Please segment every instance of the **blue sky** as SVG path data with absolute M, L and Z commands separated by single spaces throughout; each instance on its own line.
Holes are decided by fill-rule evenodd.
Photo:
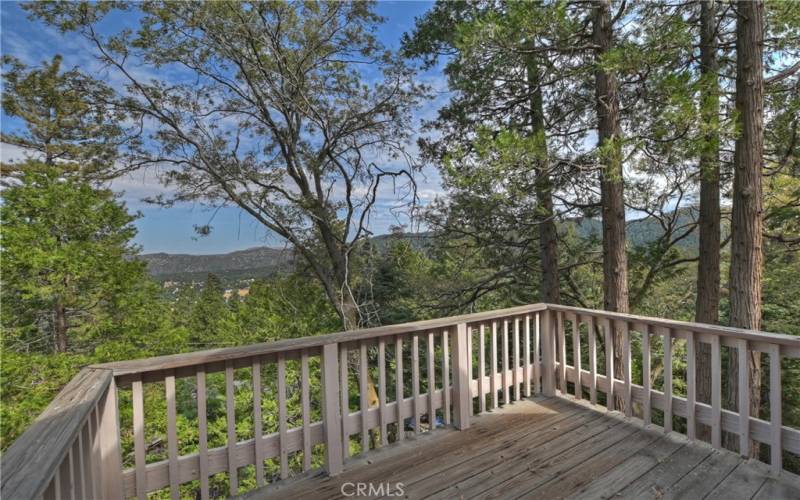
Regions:
M 114 182 L 112 187 L 120 192 L 129 209 L 141 212 L 143 216 L 137 222 L 139 233 L 136 240 L 146 253 L 159 252 L 204 254 L 228 252 L 260 245 L 280 246 L 284 243 L 275 236 L 270 236 L 265 229 L 236 207 L 216 209 L 194 204 L 186 204 L 165 209 L 143 203 L 141 199 L 162 189 L 152 172 L 141 171 Z M 0 5 L 0 42 L 3 54 L 12 55 L 31 65 L 37 65 L 57 54 L 63 55 L 65 68 L 75 66 L 90 71 L 96 63 L 91 52 L 91 47 L 76 34 L 62 34 L 36 21 L 29 20 L 26 12 L 16 3 L 2 1 Z M 377 12 L 387 20 L 378 30 L 378 36 L 386 46 L 397 49 L 402 34 L 413 28 L 415 18 L 429 9 L 432 3 L 415 1 L 393 2 L 386 1 L 377 3 Z M 385 233 L 391 225 L 409 223 L 404 215 L 392 212 L 396 200 L 386 199 L 378 208 L 371 220 L 370 229 L 377 234 Z M 423 170 L 417 181 L 421 199 L 424 203 L 442 193 L 436 169 L 429 167 Z M 439 97 L 419 110 L 416 120 L 433 117 L 438 106 L 447 99 L 443 92 Z M 444 90 L 443 80 L 436 69 L 420 76 L 440 90 Z M 23 154 L 18 149 L 2 144 L 2 157 L 4 161 L 18 158 Z M 214 227 L 210 236 L 198 238 L 193 229 L 194 225 L 210 224 Z M 12 129 L 19 124 L 2 114 L 3 129 Z M 111 29 L 117 29 L 124 21 L 120 18 L 112 18 L 109 23 Z

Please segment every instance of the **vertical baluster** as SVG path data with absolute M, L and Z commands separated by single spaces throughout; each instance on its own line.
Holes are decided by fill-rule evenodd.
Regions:
M 378 343 L 379 386 L 379 410 L 380 432 L 380 443 L 382 447 L 388 444 L 387 421 L 387 410 L 386 401 L 387 397 L 386 378 L 386 374 L 385 341 L 385 337 L 380 337 Z
M 58 476 L 59 473 L 57 469 L 54 476 L 50 481 L 47 486 L 42 496 L 43 500 L 61 500 L 60 489 L 59 485 L 60 479 Z M 93 494 L 93 498 L 95 497 Z
M 542 374 L 541 373 L 540 350 L 540 333 L 542 317 L 538 312 L 534 318 L 535 324 L 533 340 L 533 366 L 534 388 L 534 393 L 538 394 L 542 392 L 541 381 Z
M 581 346 L 580 335 L 579 316 L 573 313 L 572 318 L 573 348 L 573 363 L 575 371 L 575 383 L 574 387 L 576 399 L 582 399 L 582 392 L 581 373 L 582 369 L 581 362 Z
M 208 442 L 207 439 L 207 417 L 206 374 L 204 365 L 198 365 L 196 372 L 197 396 L 198 428 L 198 447 L 199 467 L 201 500 L 208 500 L 210 495 L 209 490 Z
M 180 497 L 178 461 L 178 445 L 176 423 L 177 419 L 176 402 L 176 392 L 174 372 L 170 371 L 165 378 L 165 386 L 167 409 L 167 426 L 168 448 L 169 474 L 170 494 L 171 498 L 176 499 Z M 232 490 L 235 494 L 235 490 L 232 483 Z
M 436 408 L 434 403 L 435 389 L 435 355 L 434 336 L 433 332 L 428 332 L 427 355 L 427 364 L 428 386 L 428 416 L 430 431 L 436 428 Z
M 568 391 L 567 390 L 566 365 L 566 351 L 565 338 L 564 315 L 560 310 L 557 314 L 557 331 L 558 345 L 559 367 L 560 387 L 562 395 L 566 395 Z
M 717 448 L 721 448 L 721 354 L 720 339 L 718 335 L 713 335 L 711 339 L 711 377 L 712 375 L 711 400 L 712 411 L 711 420 L 711 441 L 713 446 Z
M 737 343 L 738 367 L 738 398 L 739 424 L 740 454 L 745 457 L 749 456 L 750 448 L 749 395 L 748 358 L 748 341 L 744 339 L 740 339 Z
M 264 470 L 264 453 L 262 435 L 263 437 L 263 425 L 261 401 L 262 390 L 261 385 L 261 363 L 258 358 L 254 358 L 252 362 L 252 368 L 253 410 L 254 445 L 256 477 L 257 485 L 260 487 L 265 485 Z
M 472 400 L 470 392 L 470 382 L 468 366 L 470 363 L 470 354 L 468 348 L 468 325 L 464 323 L 459 323 L 452 339 L 453 366 L 454 424 L 457 429 L 462 430 L 469 428 L 470 424 L 470 408 L 472 404 Z
M 403 374 L 403 357 L 402 336 L 398 335 L 395 340 L 396 376 L 396 404 L 398 428 L 397 429 L 397 436 L 398 440 L 403 440 L 405 437 L 405 431 L 403 413 L 402 409 L 404 397 L 403 393 L 404 389 Z
M 60 489 L 60 497 L 75 500 L 72 477 L 72 454 L 70 449 L 67 455 L 62 461 L 59 467 Z
M 597 404 L 597 354 L 595 320 L 594 316 L 589 316 L 587 325 L 589 353 L 590 377 L 590 401 L 592 405 Z
M 450 373 L 449 344 L 448 331 L 446 329 L 442 331 L 442 356 L 443 402 L 444 421 L 446 425 L 449 425 L 451 421 L 451 410 Z
M 146 478 L 146 468 L 145 430 L 144 417 L 143 392 L 143 387 L 141 376 L 137 376 L 137 379 L 132 382 L 132 399 L 134 438 L 134 455 L 136 487 L 136 495 L 139 500 L 146 500 L 147 495 Z
M 421 411 L 419 403 L 420 390 L 419 383 L 419 336 L 415 333 L 412 337 L 412 386 L 413 402 L 414 424 L 414 434 L 420 434 L 420 427 Z
M 301 392 L 302 422 L 303 428 L 302 432 L 303 440 L 303 470 L 307 471 L 311 469 L 312 450 L 311 435 L 311 420 L 310 387 L 309 356 L 307 348 L 301 351 Z
M 554 311 L 547 310 L 540 314 L 541 320 L 541 346 L 542 350 L 541 359 L 541 378 L 542 390 L 545 396 L 552 397 L 556 395 L 556 341 L 554 329 L 555 320 L 554 315 Z
M 781 429 L 782 423 L 782 398 L 781 369 L 780 346 L 776 344 L 769 344 L 770 382 L 769 390 L 770 408 L 770 432 L 771 438 L 770 442 L 771 462 L 771 467 L 774 474 L 779 474 L 782 470 L 782 433 Z
M 504 402 L 506 405 L 510 403 L 510 396 L 509 392 L 510 386 L 510 382 L 508 377 L 509 373 L 509 321 L 505 318 L 503 321 L 502 344 L 502 379 Z
M 612 321 L 608 319 L 604 319 L 604 328 L 606 344 L 606 366 L 607 388 L 607 407 L 608 411 L 613 411 L 615 408 L 615 391 L 614 364 L 614 332 L 612 329 Z
M 349 361 L 348 356 L 348 351 L 344 343 L 340 345 L 339 367 L 340 407 L 342 423 L 341 429 L 342 433 L 342 454 L 344 459 L 349 458 L 350 436 L 348 425 L 349 407 L 349 391 L 348 368 Z
M 368 359 L 367 346 L 364 341 L 359 341 L 360 359 L 359 382 L 360 402 L 361 428 L 361 441 L 362 453 L 369 451 L 369 437 L 368 414 L 369 409 L 368 390 Z
M 83 450 L 84 445 L 83 434 L 84 427 L 82 427 L 78 435 L 78 439 L 76 443 L 76 452 L 77 456 L 79 477 L 77 482 L 81 490 L 77 498 L 86 498 L 89 496 L 89 492 L 86 488 L 87 483 L 86 480 L 86 468 L 87 464 L 84 460 L 85 456 Z
M 324 434 L 326 467 L 329 475 L 335 476 L 342 472 L 343 466 L 344 447 L 347 443 L 342 441 L 342 434 L 339 429 L 343 429 L 341 402 L 340 397 L 341 390 L 337 376 L 338 366 L 347 362 L 346 357 L 340 357 L 341 351 L 335 343 L 323 345 L 322 352 L 321 380 L 322 386 L 322 414 Z
M 98 418 L 98 447 L 96 451 L 99 455 L 100 470 L 99 472 L 101 489 L 103 498 L 123 498 L 122 466 L 120 429 L 116 382 L 113 378 L 98 404 L 99 413 Z
M 524 333 L 524 391 L 525 397 L 531 397 L 531 379 L 532 377 L 530 361 L 530 323 L 531 317 L 528 313 L 524 318 L 524 326 L 525 324 Z
M 497 350 L 497 321 L 492 321 L 492 335 L 491 358 L 492 369 L 491 371 L 492 377 L 490 383 L 492 394 L 492 408 L 497 409 L 499 405 L 498 402 L 498 393 L 497 382 L 498 374 L 497 369 L 498 365 Z
M 277 361 L 277 382 L 279 419 L 278 417 L 279 430 L 280 475 L 281 480 L 287 478 L 289 473 L 288 464 L 288 442 L 287 419 L 286 388 L 286 367 L 285 354 L 279 351 Z
M 89 412 L 87 423 L 89 437 L 87 450 L 89 467 L 88 467 L 90 483 L 91 498 L 99 498 L 99 466 L 96 461 L 95 448 L 97 440 L 96 411 L 96 407 Z
M 470 381 L 470 385 L 469 394 L 470 404 L 468 408 L 468 414 L 471 416 L 473 412 L 471 401 L 472 401 L 471 392 L 471 382 L 473 379 L 473 357 L 472 340 L 473 330 L 471 326 L 467 324 L 467 354 L 468 358 L 467 360 L 468 380 Z
M 70 450 L 72 457 L 72 478 L 73 490 L 75 493 L 75 498 L 86 498 L 83 480 L 83 463 L 80 461 L 83 455 L 81 451 L 81 435 L 78 433 L 78 439 L 72 440 L 72 449 Z
M 665 328 L 663 333 L 664 355 L 664 381 L 663 385 L 664 393 L 664 428 L 665 432 L 672 432 L 672 419 L 673 415 L 672 406 L 672 379 L 673 375 L 672 364 L 672 336 L 669 328 Z
M 478 381 L 479 409 L 480 413 L 484 413 L 486 411 L 485 404 L 485 395 L 486 391 L 485 384 L 485 326 L 482 322 L 479 327 L 479 336 Z
M 519 402 L 520 398 L 521 381 L 519 376 L 520 362 L 520 344 L 519 346 L 520 338 L 520 322 L 519 317 L 515 317 L 514 320 L 513 343 L 513 357 L 512 361 L 513 367 L 514 400 Z
M 628 322 L 622 322 L 623 346 L 623 360 L 622 358 L 624 384 L 625 390 L 624 394 L 625 414 L 629 418 L 632 414 L 632 396 L 631 351 L 631 346 L 629 326 Z
M 643 420 L 645 425 L 649 425 L 652 421 L 651 414 L 651 384 L 650 380 L 651 374 L 650 345 L 649 325 L 645 324 L 641 326 L 642 340 L 642 361 L 643 383 Z
M 694 332 L 685 330 L 687 351 L 687 436 L 691 439 L 696 439 L 696 364 L 695 362 L 696 349 Z

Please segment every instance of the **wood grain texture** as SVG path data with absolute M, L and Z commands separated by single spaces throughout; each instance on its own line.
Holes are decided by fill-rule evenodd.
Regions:
M 140 379 L 133 382 L 132 389 L 132 402 L 133 418 L 134 440 L 134 457 L 136 473 L 136 495 L 139 500 L 146 500 L 147 495 L 145 471 L 146 460 L 145 439 L 144 402 L 142 383 Z
M 312 460 L 311 426 L 310 381 L 309 358 L 308 351 L 304 350 L 301 355 L 301 406 L 302 418 L 303 440 L 303 471 L 311 470 Z
M 770 421 L 770 427 L 771 441 L 770 445 L 771 457 L 771 466 L 774 474 L 780 474 L 783 468 L 782 461 L 782 405 L 781 362 L 780 347 L 774 344 L 769 356 L 769 364 L 770 368 L 769 381 Z
M 542 315 L 538 313 L 534 317 L 534 326 L 532 344 L 533 342 L 533 373 L 534 385 L 533 390 L 535 394 L 540 394 L 542 391 L 542 374 L 540 356 L 540 345 L 541 331 Z
M 337 344 L 330 344 L 323 347 L 322 354 L 322 368 L 321 372 L 322 394 L 322 405 L 326 468 L 329 475 L 334 476 L 340 474 L 343 468 L 343 448 L 346 443 L 342 441 L 342 412 L 339 406 L 339 396 L 340 390 L 338 374 L 340 361 L 339 357 L 340 353 Z M 346 358 L 342 361 L 347 363 Z
M 711 400 L 712 412 L 711 435 L 711 443 L 716 448 L 721 448 L 721 352 L 719 336 L 713 336 L 711 346 Z
M 350 463 L 342 474 L 332 479 L 317 475 L 252 494 L 249 498 L 341 498 L 341 486 L 346 483 L 403 483 L 407 498 L 449 499 L 454 498 L 571 498 L 584 500 L 606 498 L 749 498 L 757 492 L 764 498 L 797 498 L 799 490 L 784 476 L 779 480 L 769 478 L 769 469 L 742 459 L 732 452 L 718 450 L 675 434 L 666 435 L 628 422 L 618 414 L 595 410 L 562 398 L 534 398 L 474 417 L 472 427 L 465 431 L 431 433 L 409 442 L 391 446 L 374 453 L 366 460 Z
M 419 357 L 419 335 L 413 335 L 411 348 L 412 378 L 413 415 L 414 417 L 414 433 L 418 435 L 421 431 L 420 427 L 421 413 L 421 409 L 419 404 L 420 388 Z
M 395 340 L 395 353 L 396 369 L 395 373 L 396 383 L 396 402 L 403 401 L 404 397 L 403 364 L 403 339 L 401 335 L 398 335 Z M 400 442 L 405 439 L 405 428 L 401 405 L 396 403 L 396 412 L 397 410 L 396 421 L 398 422 L 397 433 L 397 438 Z
M 387 423 L 388 419 L 387 410 L 386 363 L 386 343 L 385 339 L 381 338 L 378 345 L 379 391 L 380 430 L 380 445 L 384 446 L 388 445 L 388 438 Z
M 652 421 L 651 408 L 651 369 L 650 346 L 650 329 L 649 325 L 644 325 L 641 332 L 642 336 L 642 378 L 644 394 L 644 401 L 642 406 L 643 412 L 642 418 L 645 425 L 649 425 Z
M 478 388 L 479 410 L 480 414 L 486 412 L 486 389 L 485 385 L 486 381 L 485 370 L 485 326 L 482 322 L 479 327 L 478 368 Z
M 427 376 L 428 412 L 428 418 L 430 431 L 436 428 L 435 384 L 435 349 L 434 336 L 433 332 L 429 332 L 427 338 L 427 350 L 426 354 L 427 366 Z
M 208 500 L 210 495 L 209 488 L 208 442 L 207 421 L 207 405 L 206 382 L 206 374 L 202 365 L 197 368 L 196 377 L 197 393 L 198 429 L 198 452 L 199 476 L 201 500 Z
M 360 341 L 359 352 L 359 408 L 362 420 L 361 425 L 361 447 L 362 453 L 367 452 L 370 446 L 369 439 L 369 428 L 367 424 L 367 418 L 369 406 L 369 370 L 367 344 Z
M 445 425 L 450 425 L 451 421 L 451 396 L 450 373 L 449 334 L 447 329 L 442 330 L 442 365 L 443 395 L 443 405 L 444 421 Z
M 253 400 L 253 425 L 255 440 L 255 461 L 256 481 L 258 486 L 262 486 L 265 484 L 264 471 L 264 456 L 260 438 L 263 434 L 263 424 L 261 394 L 262 396 L 261 365 L 260 359 L 254 359 L 251 372 L 252 376 Z
M 177 418 L 176 403 L 176 386 L 174 374 L 165 376 L 165 387 L 167 411 L 167 432 L 169 471 L 170 494 L 171 499 L 180 499 L 180 484 L 178 466 L 178 448 L 177 429 L 176 422 Z M 231 429 L 236 425 L 229 422 L 235 419 L 232 412 L 227 413 L 229 438 L 231 434 Z M 230 481 L 231 487 L 231 491 L 235 494 L 238 490 L 237 482 L 237 477 L 231 477 Z M 226 397 L 232 397 L 232 389 L 226 393 Z M 234 433 L 234 443 L 235 441 L 235 431 Z M 232 381 L 230 387 L 232 388 Z
M 490 384 L 492 395 L 492 408 L 495 409 L 499 408 L 497 378 L 498 370 L 497 341 L 497 321 L 493 321 L 492 324 L 491 347 L 491 375 Z
M 90 369 L 83 369 L 72 379 L 28 429 L 2 455 L 2 485 L 0 492 L 3 498 L 37 498 L 43 495 L 58 467 L 62 463 L 78 434 L 101 399 L 112 380 L 112 374 L 110 370 Z M 63 411 L 67 407 L 71 411 Z
M 507 319 L 503 321 L 502 338 L 502 358 L 501 362 L 502 370 L 502 382 L 503 400 L 506 405 L 510 403 L 510 393 L 511 381 L 509 378 L 509 322 Z
M 579 320 L 579 316 L 573 314 L 570 318 L 572 325 L 573 353 L 573 365 L 577 373 L 580 373 L 582 368 L 581 363 L 581 344 Z M 582 399 L 582 387 L 579 378 L 576 382 L 574 388 L 576 399 Z
M 286 384 L 286 361 L 283 355 L 279 352 L 277 363 L 277 385 L 278 407 L 278 420 L 280 455 L 279 453 L 280 471 L 280 479 L 286 479 L 289 473 L 288 458 L 289 449 L 288 442 L 287 405 Z
M 663 379 L 663 393 L 667 401 L 663 408 L 664 416 L 664 431 L 668 433 L 672 431 L 673 425 L 673 411 L 672 398 L 673 392 L 672 388 L 673 384 L 672 345 L 672 330 L 666 327 L 663 331 L 663 343 L 664 357 L 663 364 L 664 368 Z
M 523 352 L 524 358 L 524 393 L 525 397 L 531 397 L 531 381 L 533 377 L 531 362 L 531 316 L 529 314 L 524 317 L 524 354 Z

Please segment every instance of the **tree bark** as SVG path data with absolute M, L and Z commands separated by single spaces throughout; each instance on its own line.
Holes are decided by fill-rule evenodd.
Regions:
M 763 127 L 763 26 L 764 4 L 759 1 L 739 1 L 736 5 L 737 18 L 736 35 L 737 70 L 736 79 L 736 109 L 738 137 L 735 144 L 734 163 L 734 180 L 731 237 L 731 260 L 729 286 L 731 313 L 731 326 L 756 330 L 760 329 L 762 306 L 761 288 L 763 267 L 762 222 L 763 201 L 762 195 Z M 749 355 L 750 416 L 759 416 L 761 380 L 760 355 L 754 352 Z M 738 359 L 734 356 L 729 364 L 726 400 L 731 407 L 738 408 Z M 751 456 L 758 456 L 759 446 L 754 441 L 751 445 Z
M 552 185 L 547 145 L 540 72 L 539 67 L 534 57 L 530 55 L 527 65 L 527 71 L 528 87 L 531 94 L 531 133 L 537 138 L 539 145 L 539 157 L 536 168 L 535 191 L 537 199 L 537 205 L 535 217 L 539 233 L 539 248 L 541 281 L 540 286 L 540 301 L 556 304 L 560 302 L 560 287 L 558 265 L 558 239 L 552 194 Z
M 622 158 L 622 135 L 619 110 L 619 83 L 615 74 L 602 68 L 603 56 L 613 48 L 613 26 L 610 0 L 599 0 L 594 4 L 593 25 L 593 41 L 596 48 L 595 90 L 598 125 L 598 158 L 602 167 L 601 178 L 601 188 L 604 306 L 605 310 L 627 313 L 629 309 L 625 224 L 624 192 Z M 622 333 L 615 330 L 614 335 L 615 369 L 615 377 L 623 378 L 622 358 Z M 624 401 L 617 397 L 616 406 L 618 410 L 624 410 Z
M 66 309 L 60 297 L 57 296 L 53 311 L 54 317 L 54 345 L 56 353 L 63 353 L 67 351 L 68 345 L 68 326 Z
M 716 0 L 702 0 L 701 5 L 700 27 L 701 83 L 700 108 L 702 140 L 700 160 L 699 250 L 695 322 L 717 324 L 719 320 L 720 282 L 720 236 L 721 228 L 720 217 L 719 112 L 719 95 L 716 20 L 717 9 Z M 698 401 L 710 404 L 711 396 L 711 353 L 709 344 L 698 342 L 697 349 L 696 393 Z M 701 439 L 710 440 L 709 427 L 700 425 L 697 429 L 697 434 Z

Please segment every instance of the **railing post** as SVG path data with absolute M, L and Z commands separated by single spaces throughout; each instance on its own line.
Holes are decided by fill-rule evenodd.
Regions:
M 548 309 L 542 312 L 540 316 L 542 324 L 541 329 L 542 353 L 542 391 L 545 396 L 555 396 L 556 392 L 555 376 L 555 342 L 552 317 L 553 312 Z
M 100 448 L 101 462 L 100 466 L 101 490 L 105 499 L 123 499 L 122 469 L 120 428 L 118 410 L 117 392 L 115 380 L 112 378 L 106 392 L 99 402 L 100 414 L 98 436 Z
M 458 429 L 465 429 L 469 428 L 470 422 L 470 410 L 471 400 L 469 375 L 470 355 L 468 348 L 468 331 L 466 323 L 461 323 L 457 325 L 456 334 L 451 337 L 452 347 L 451 347 L 453 371 L 453 402 L 454 426 Z
M 334 343 L 323 346 L 322 361 L 322 376 L 323 418 L 324 439 L 326 446 L 326 468 L 329 475 L 334 476 L 339 474 L 343 471 L 342 438 L 342 424 L 339 403 L 340 390 L 339 383 L 339 373 L 338 344 Z

